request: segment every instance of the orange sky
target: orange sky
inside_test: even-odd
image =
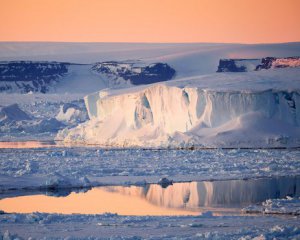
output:
[[[239,42],[244,43],[300,41],[300,0],[164,0],[0,0],[0,41],[50,41],[93,42]]]

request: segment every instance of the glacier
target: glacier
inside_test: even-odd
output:
[[[67,129],[60,132],[56,138],[67,142],[80,142],[88,144],[98,144],[103,146],[124,147],[177,147],[181,148],[200,147],[292,147],[300,146],[300,89],[299,68],[293,69],[276,69],[264,71],[241,73],[219,73],[174,80],[170,82],[132,88],[125,90],[103,90],[86,96],[85,101],[90,120],[72,129]]]

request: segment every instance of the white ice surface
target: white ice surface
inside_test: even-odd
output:
[[[58,94],[73,93],[77,94],[80,93],[87,94],[91,92],[93,92],[98,89],[100,90],[104,88],[108,87],[106,80],[101,78],[101,76],[97,75],[91,71],[91,66],[93,65],[72,65],[68,68],[69,70],[68,75],[65,77],[55,85],[55,89],[51,91]]]
[[[299,239],[300,233],[299,218],[286,218],[259,216],[261,217],[252,216],[244,217],[236,216],[216,217],[206,213],[202,216],[170,217],[128,216],[119,216],[115,214],[91,215],[77,215],[79,214],[68,215],[34,213],[30,214],[6,214],[0,215],[0,237],[3,236],[3,239],[17,239],[17,237],[40,239],[129,239],[133,240],[140,239],[241,239],[239,240],[250,239]]]
[[[0,161],[0,190],[14,188],[18,189],[29,188],[44,188],[53,184],[58,187],[79,187],[84,186],[88,183],[92,186],[113,184],[111,185],[132,183],[142,184],[146,182],[157,183],[162,176],[175,181],[189,181],[219,179],[236,179],[292,175],[299,175],[300,163],[300,153],[296,150],[176,150],[143,150],[139,149],[107,150],[91,147],[76,147],[64,148],[52,147],[54,148],[26,149],[0,149],[1,156]]]
[[[243,73],[221,73],[181,79],[152,85],[119,90],[106,90],[86,96],[85,101],[89,115],[91,120],[71,130],[67,129],[59,133],[57,139],[69,142],[77,142],[107,146],[126,147],[130,146],[149,147],[189,147],[193,146],[210,147],[281,147],[300,146],[300,113],[299,109],[300,103],[300,68],[295,69],[282,69]]]

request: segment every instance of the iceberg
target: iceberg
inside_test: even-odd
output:
[[[257,71],[245,73],[219,73],[177,80],[145,86],[141,86],[125,90],[106,90],[94,93],[84,97],[90,120],[72,129],[65,129],[58,134],[57,138],[69,142],[80,142],[90,144],[98,144],[103,146],[124,147],[173,147],[177,148],[206,147],[290,147],[300,146],[300,102],[299,77],[300,69],[277,69],[265,71]]]

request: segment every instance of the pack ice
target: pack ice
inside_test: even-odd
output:
[[[122,90],[104,90],[86,96],[85,101],[90,120],[72,129],[67,129],[60,132],[57,137],[67,142],[80,142],[118,147],[239,147],[288,147],[299,146],[300,140],[300,78],[300,68],[281,68],[267,70],[237,73],[218,73],[184,78],[162,83],[143,86]]]

